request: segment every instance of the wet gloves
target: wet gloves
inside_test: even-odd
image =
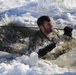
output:
[[[46,54],[52,50],[52,49],[56,47],[56,43],[52,43],[43,48],[39,50],[38,55],[40,57],[44,56]]]
[[[72,34],[73,28],[72,28],[68,26],[67,25],[64,29],[64,35],[66,35],[70,37],[72,37]]]

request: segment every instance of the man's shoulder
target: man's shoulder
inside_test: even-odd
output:
[[[39,35],[39,31],[37,31],[32,35],[29,37],[38,37]]]
[[[32,34],[29,38],[32,40],[37,40],[39,37],[40,31],[35,32],[33,35]]]

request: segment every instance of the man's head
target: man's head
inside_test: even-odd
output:
[[[51,21],[49,17],[47,16],[42,16],[38,18],[37,23],[40,29],[43,33],[48,34],[52,32],[52,28],[53,26]]]

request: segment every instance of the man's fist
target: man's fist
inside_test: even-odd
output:
[[[70,37],[72,37],[72,34],[73,28],[72,28],[68,26],[67,25],[64,29],[64,35],[66,35]]]

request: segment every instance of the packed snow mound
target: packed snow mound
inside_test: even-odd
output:
[[[31,15],[30,13],[27,13],[21,16],[22,17],[17,17],[12,23],[16,25],[14,26],[27,27],[38,27],[36,22],[37,20],[38,19],[32,16]]]
[[[66,53],[62,55],[58,58],[56,60],[50,61],[54,64],[56,64],[61,67],[65,67],[63,66],[70,68],[76,69],[76,63],[75,65],[76,59],[76,48],[73,49],[67,53]],[[64,64],[65,63],[67,64]]]
[[[1,63],[0,66],[0,74],[3,75],[32,75],[30,74],[35,75],[40,75],[38,74],[45,75],[51,75],[56,74],[56,75],[60,74],[64,75],[68,74],[67,75],[71,74],[75,75],[76,73],[75,74],[74,70],[70,69],[69,70],[66,68],[61,68],[56,65],[53,65],[51,62],[44,60],[36,58],[38,57],[36,53],[31,53],[30,57],[29,57],[25,55],[18,57],[15,59],[11,61],[9,62],[11,63],[6,62],[8,63]]]
[[[25,0],[23,0],[19,1],[21,0],[17,0],[13,1],[15,0],[9,0],[11,1],[7,0],[6,1],[4,0],[0,0],[0,4],[1,8],[0,6],[1,11],[3,11],[14,8],[19,7],[25,5],[26,5],[29,3]],[[13,5],[14,5],[14,6],[13,7]]]

